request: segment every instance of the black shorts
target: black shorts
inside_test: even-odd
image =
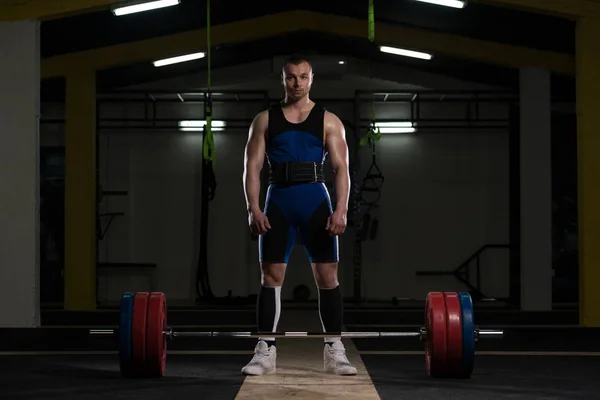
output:
[[[261,263],[288,263],[290,255],[294,247],[298,233],[310,262],[317,263],[339,262],[338,247],[338,236],[331,237],[326,229],[327,220],[333,212],[330,196],[324,183],[318,182],[285,186],[269,185],[265,205],[265,213],[269,220],[271,229],[259,237],[259,258]]]

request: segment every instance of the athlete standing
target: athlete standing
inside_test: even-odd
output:
[[[350,184],[348,165],[348,150],[343,123],[338,117],[312,101],[309,96],[314,76],[310,62],[306,58],[293,56],[286,61],[282,68],[282,82],[286,96],[280,104],[258,114],[252,122],[245,152],[245,167],[243,179],[251,232],[259,236],[259,259],[261,266],[261,285],[257,303],[257,322],[259,332],[276,332],[281,310],[280,294],[288,261],[298,233],[308,255],[318,290],[318,308],[324,332],[343,332],[343,300],[338,280],[339,247],[338,236],[345,232]],[[276,372],[276,353],[275,338],[265,337],[259,338],[252,361],[241,370],[245,375],[260,375]],[[324,346],[324,372],[344,375],[355,375],[356,370],[347,359],[341,338],[326,338]],[[324,181],[323,164],[328,154],[333,170],[337,201],[334,208]],[[260,175],[266,154],[269,167],[269,184],[263,213],[259,205]]]

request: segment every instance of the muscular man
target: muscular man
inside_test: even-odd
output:
[[[314,103],[309,97],[313,79],[312,65],[302,57],[290,57],[282,67],[282,82],[286,96],[280,104],[258,114],[251,124],[245,155],[245,169],[243,177],[251,231],[259,236],[259,255],[261,266],[261,285],[257,303],[257,319],[259,332],[276,332],[281,308],[280,294],[288,261],[298,233],[308,255],[318,290],[318,305],[323,332],[343,332],[343,301],[337,277],[338,263],[338,236],[345,232],[350,182],[348,168],[348,151],[343,124],[337,116]],[[275,339],[267,336],[258,340],[253,359],[241,370],[244,375],[260,375],[276,372],[276,352]],[[324,346],[324,372],[344,375],[355,375],[357,370],[349,362],[340,338],[326,338]],[[337,200],[334,208],[324,183],[323,164],[328,154],[334,171]],[[265,154],[269,165],[269,184],[263,213],[259,205],[260,180]]]

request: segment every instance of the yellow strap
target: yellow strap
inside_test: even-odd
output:
[[[375,39],[375,29],[374,8],[374,0],[369,0],[368,19],[368,38],[371,43],[373,43]]]

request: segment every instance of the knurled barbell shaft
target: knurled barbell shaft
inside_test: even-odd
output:
[[[284,338],[324,338],[333,337],[356,338],[402,337],[423,337],[427,332],[422,328],[417,332],[330,332],[326,333],[318,332],[254,332],[250,331],[244,332],[226,332],[204,331],[173,331],[169,328],[162,333],[171,337],[224,337],[247,338],[259,338],[263,337]],[[503,337],[503,331],[491,329],[476,329],[474,333],[478,336],[495,337]],[[91,329],[88,334],[96,336],[114,335],[115,329]]]
[[[359,338],[392,337],[417,337],[421,336],[421,332],[329,332],[325,333],[319,332],[247,332],[196,332],[189,331],[176,332],[178,331],[171,332],[167,331],[164,333],[177,337],[224,337],[247,338],[262,338],[266,337],[271,338],[326,338],[330,337]]]
[[[305,338],[309,337],[314,338],[340,337],[349,338],[393,337],[405,336],[406,337],[418,337],[424,335],[424,332],[329,332],[325,333],[319,332],[252,332],[254,331],[238,332],[196,331],[174,331],[167,329],[162,334],[174,337],[223,337],[246,338],[259,338],[263,337],[284,338]],[[92,329],[88,333],[93,336],[109,336],[115,333],[115,329]]]
[[[89,330],[89,335],[94,336],[110,336],[115,334],[116,330],[114,329],[93,329]]]

